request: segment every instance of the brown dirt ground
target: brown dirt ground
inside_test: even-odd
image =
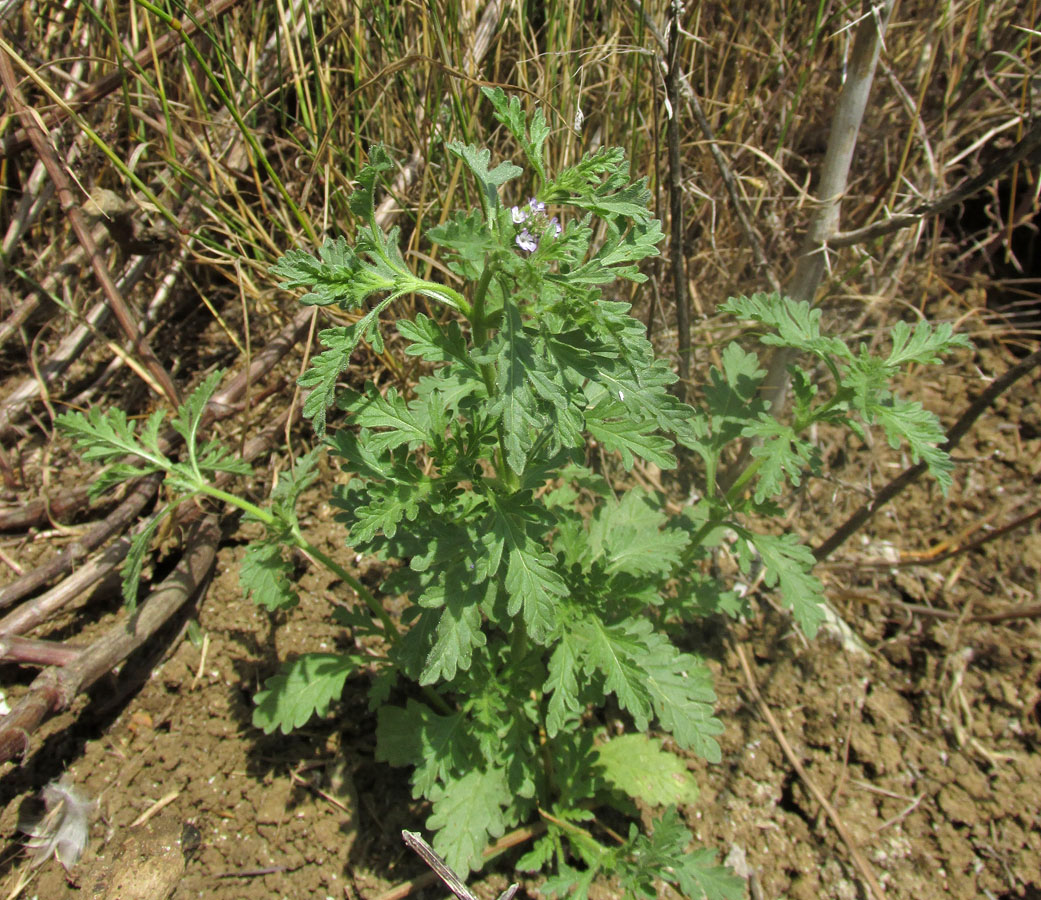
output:
[[[973,550],[931,565],[897,566],[893,561],[946,540],[956,549],[1036,507],[1041,469],[1041,421],[1037,378],[1019,383],[961,445],[955,489],[946,503],[933,485],[918,484],[820,569],[833,605],[864,642],[866,652],[851,651],[827,636],[809,645],[765,602],[763,616],[738,626],[713,623],[689,645],[707,655],[716,674],[724,763],[715,767],[691,758],[703,795],[685,814],[698,839],[749,872],[752,898],[858,898],[866,895],[847,848],[782,753],[777,736],[756,711],[730,642],[744,645],[764,697],[809,775],[830,799],[891,897],[941,898],[1041,898],[1041,625],[1035,617],[983,623],[968,618],[1037,601],[1041,553],[1038,521]],[[0,860],[0,889],[5,897],[28,865],[17,850],[16,813],[37,789],[63,772],[100,803],[88,851],[70,880],[54,860],[43,865],[22,896],[53,900],[100,897],[123,876],[117,866],[135,860],[155,871],[169,866],[177,900],[277,900],[281,898],[377,898],[425,869],[400,842],[400,829],[422,830],[425,808],[411,798],[405,773],[373,762],[374,722],[358,689],[348,689],[335,714],[289,736],[263,736],[250,725],[252,693],[287,655],[335,646],[344,636],[328,619],[336,587],[306,571],[301,578],[301,606],[274,619],[241,597],[235,569],[243,551],[240,534],[224,545],[210,590],[194,611],[207,640],[198,647],[174,629],[147,655],[131,661],[68,714],[46,723],[24,765],[0,768],[0,832],[10,847]],[[886,450],[831,443],[824,437],[833,475],[803,489],[791,517],[801,534],[823,537],[860,499],[848,484],[882,484],[907,461]],[[926,384],[925,402],[949,421],[981,383],[969,357]],[[326,505],[316,495],[308,498],[310,534],[322,537],[326,549],[350,562]],[[508,866],[473,884],[478,897],[493,897],[507,885]],[[985,372],[1001,371],[1009,363],[1002,354],[982,352],[975,360]],[[114,590],[108,585],[89,601],[117,608]],[[911,603],[958,615],[943,619],[908,610]],[[130,824],[163,801],[143,832]],[[183,836],[198,849],[185,861],[176,838]]]

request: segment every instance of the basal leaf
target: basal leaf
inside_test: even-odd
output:
[[[940,354],[947,352],[955,347],[968,348],[971,344],[965,335],[954,335],[951,323],[939,323],[935,328],[928,321],[919,321],[913,329],[905,321],[899,321],[892,327],[891,336],[893,344],[891,351],[886,361],[886,365],[894,369],[907,363],[936,364],[942,361]]]
[[[131,610],[136,608],[139,585],[144,561],[151,547],[152,538],[163,519],[173,511],[175,504],[171,503],[165,506],[149,520],[145,526],[133,534],[127,555],[120,570],[122,578],[122,595],[127,608]]]
[[[607,574],[622,572],[638,576],[654,573],[667,574],[680,560],[680,554],[689,542],[688,536],[680,530],[662,530],[667,518],[642,490],[630,490],[625,493],[620,501],[610,501],[599,508],[589,528],[589,542],[594,559],[602,556]]]
[[[319,339],[329,349],[311,359],[311,368],[300,377],[298,382],[301,387],[312,388],[304,403],[303,412],[304,416],[311,419],[316,433],[320,437],[325,435],[327,409],[336,401],[337,385],[341,374],[348,366],[353,352],[360,340],[367,338],[377,351],[381,353],[378,319],[379,314],[395,298],[391,296],[380,302],[361,319],[350,326],[327,329],[319,333]]]
[[[433,684],[441,680],[450,681],[454,679],[458,671],[467,671],[470,667],[474,649],[485,646],[488,641],[482,629],[482,617],[479,604],[487,592],[479,586],[451,583],[449,590],[440,584],[424,593],[424,605],[430,602],[432,593],[438,593],[442,614],[437,626],[435,642],[428,655],[426,665],[420,678],[420,684]]]
[[[625,470],[631,470],[637,456],[664,469],[674,468],[678,462],[671,452],[673,442],[657,433],[659,427],[655,421],[635,421],[623,402],[605,397],[593,408],[587,411],[585,415],[587,429],[594,438],[602,443],[608,452],[620,452]]]
[[[362,662],[361,658],[348,654],[306,654],[284,665],[281,673],[266,680],[264,688],[254,698],[253,724],[269,734],[277,728],[285,734],[303,726],[315,715],[324,716],[330,704],[341,696],[346,679]]]
[[[766,372],[759,367],[757,354],[744,351],[737,343],[731,343],[724,349],[722,357],[723,370],[712,367],[709,374],[710,379],[703,389],[705,408],[710,420],[712,445],[718,450],[740,437],[744,428],[758,420],[765,407],[759,396],[759,387]]]
[[[504,313],[503,327],[491,350],[495,355],[498,365],[498,397],[487,410],[488,414],[501,416],[508,463],[515,473],[523,474],[527,454],[534,441],[534,434],[544,423],[546,417],[540,417],[537,410],[537,400],[532,391],[530,375],[536,368],[533,341],[523,328],[518,310],[511,305]]]
[[[366,442],[372,451],[378,453],[406,444],[419,444],[428,440],[428,435],[404,400],[392,386],[384,395],[369,382],[363,395],[344,392],[340,407],[351,414],[351,424],[366,428],[388,429],[369,435]]]
[[[509,551],[509,559],[505,585],[508,596],[508,614],[513,616],[521,611],[529,636],[537,643],[546,643],[556,624],[555,611],[557,603],[567,592],[566,585],[555,566],[555,557],[546,552],[534,552],[526,547],[516,547]]]
[[[419,356],[430,362],[453,362],[476,371],[476,367],[470,358],[466,342],[457,322],[451,321],[443,325],[420,313],[412,320],[401,320],[396,323],[397,329],[410,343],[405,352],[411,356]]]
[[[638,730],[645,731],[654,712],[646,681],[646,672],[637,661],[645,656],[644,640],[650,629],[650,623],[629,621],[607,626],[598,617],[588,616],[579,632],[587,638],[584,668],[597,668],[604,677],[603,691],[615,694],[620,705],[630,713]]]
[[[631,852],[628,863],[621,865],[619,873],[625,893],[647,900],[656,900],[659,894],[654,881],[661,879],[675,886],[690,900],[742,900],[745,896],[745,883],[728,869],[715,863],[715,853],[706,849],[689,849],[692,837],[674,808],[670,808],[655,824],[651,836],[639,835],[632,839]]]
[[[752,448],[752,456],[760,461],[756,477],[755,503],[760,503],[767,498],[780,495],[786,488],[789,481],[796,486],[800,484],[804,471],[814,469],[819,461],[819,452],[810,442],[799,437],[791,426],[764,414],[757,422],[744,428],[743,436],[757,439],[762,442]]]
[[[660,741],[645,734],[628,734],[615,737],[598,746],[595,751],[599,767],[604,778],[611,786],[633,798],[652,805],[691,804],[697,800],[698,792],[696,782],[681,759],[663,748]]]
[[[367,544],[379,533],[394,538],[402,520],[415,521],[423,502],[429,495],[432,486],[429,479],[422,479],[418,484],[399,481],[367,482],[362,492],[352,495],[350,526],[350,542],[352,546]]]
[[[481,855],[491,839],[499,838],[504,834],[506,822],[503,815],[502,802],[507,795],[506,779],[502,771],[493,769],[486,772],[475,768],[458,779],[434,787],[430,795],[434,809],[427,821],[427,827],[437,832],[432,845],[453,871],[463,879],[481,866]]]
[[[728,299],[719,309],[742,319],[749,319],[762,323],[770,329],[761,339],[763,343],[804,351],[822,358],[830,356],[845,360],[852,358],[852,353],[842,340],[821,334],[820,323],[822,312],[805,301],[798,301],[775,294],[757,293],[752,295]]]
[[[644,638],[644,653],[636,660],[645,672],[646,685],[655,713],[662,728],[673,736],[677,743],[685,749],[691,749],[710,762],[720,762],[721,752],[715,737],[723,732],[723,725],[714,715],[715,696],[710,672],[702,661],[691,655],[679,652],[662,633],[650,632]]]
[[[816,561],[810,549],[802,544],[794,534],[779,535],[753,534],[741,529],[743,537],[755,546],[761,556],[764,569],[764,582],[769,587],[779,586],[784,605],[791,609],[796,620],[808,637],[813,638],[825,617],[822,607],[824,602],[823,590],[820,581],[811,573]]]
[[[952,483],[951,472],[954,466],[949,454],[939,446],[945,441],[944,432],[936,416],[923,408],[921,404],[915,401],[894,400],[889,403],[878,404],[871,411],[873,420],[882,425],[890,445],[895,449],[900,447],[901,439],[906,440],[911,449],[913,462],[923,461],[946,495]]]
[[[466,716],[462,711],[440,716],[424,704],[409,699],[405,708],[384,705],[378,712],[376,759],[394,766],[416,766],[412,778],[413,796],[432,798],[437,784],[451,781],[460,772],[468,770],[476,760],[476,743],[468,730]]]
[[[245,594],[252,597],[254,602],[270,611],[293,608],[300,600],[293,586],[293,565],[283,557],[280,544],[267,541],[255,541],[248,545],[239,568],[239,582]]]
[[[578,696],[579,692],[578,676],[580,669],[580,660],[576,645],[580,640],[577,633],[570,631],[563,634],[553,651],[548,664],[548,677],[541,690],[549,695],[546,723],[546,730],[549,737],[554,738],[570,719],[582,709]]]

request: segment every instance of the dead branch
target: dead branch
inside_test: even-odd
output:
[[[0,636],[22,634],[46,621],[56,613],[78,598],[84,596],[89,589],[115,570],[125,557],[130,547],[130,539],[124,536],[108,546],[102,553],[80,566],[66,579],[48,591],[26,602],[0,620]]]
[[[666,88],[670,108],[667,125],[668,157],[669,162],[668,177],[670,208],[670,267],[672,276],[678,335],[678,356],[681,399],[686,399],[689,390],[693,363],[690,326],[690,307],[686,278],[682,180],[683,182],[679,127],[679,105],[681,76],[679,71],[680,17],[683,5],[674,0],[670,15],[670,23]]]
[[[75,660],[59,668],[52,667],[43,671],[30,685],[27,694],[20,699],[9,714],[0,719],[0,763],[9,760],[19,753],[24,756],[30,745],[29,737],[46,715],[68,708],[75,697],[147,641],[203,584],[213,565],[221,532],[215,516],[210,516],[196,525],[188,539],[184,555],[174,570],[140,607],[111,629],[100,639],[77,655]]]
[[[110,306],[103,300],[93,306],[78,325],[62,340],[57,349],[38,369],[36,376],[29,375],[8,394],[0,411],[0,439],[11,440],[17,435],[13,427],[25,412],[28,404],[44,394],[44,389],[54,383],[80,356],[102,326],[110,313]],[[131,289],[144,274],[148,264],[146,258],[139,258],[130,265],[118,282],[121,293]]]
[[[34,665],[65,665],[74,661],[82,652],[84,648],[53,641],[30,639],[12,635],[0,635],[0,662],[10,662]]]
[[[111,573],[120,565],[129,550],[130,540],[122,536],[96,558],[83,565],[63,582],[44,594],[26,603],[0,620],[0,635],[22,634],[42,623]],[[277,419],[275,423],[251,438],[243,449],[242,458],[251,461],[279,443],[286,419],[291,413],[287,411]],[[193,500],[185,500],[171,515],[172,522],[183,526],[196,520],[202,513]],[[227,473],[220,473],[214,482],[219,486],[225,486],[234,477]],[[142,481],[163,477],[158,473]],[[299,415],[298,408],[292,415]]]
[[[877,7],[865,3],[868,11],[862,18],[856,32],[846,79],[837,101],[818,187],[818,204],[799,252],[794,274],[784,293],[795,300],[815,304],[817,291],[827,267],[828,240],[837,230],[850,167],[882,44],[882,30],[892,11],[894,0],[886,0]],[[788,369],[795,355],[790,349],[778,348],[771,356],[760,390],[763,397],[775,415],[784,407],[789,383]],[[719,478],[720,489],[725,493],[747,466],[751,457],[752,442],[745,440],[736,459]]]
[[[957,187],[940,197],[917,206],[909,212],[896,214],[887,219],[846,232],[837,232],[826,239],[827,247],[837,249],[868,242],[918,223],[924,219],[944,212],[984,189],[1020,162],[1037,154],[1041,147],[1041,119],[1038,119],[1023,137],[974,177],[967,180]]]
[[[679,92],[690,107],[693,116],[704,136],[711,155],[716,165],[744,237],[752,251],[756,267],[776,293],[782,293],[782,287],[766,256],[761,237],[753,224],[748,206],[741,195],[732,169],[715,136],[712,126],[705,115],[698,97],[690,86],[686,77],[682,72],[678,72]],[[640,0],[634,0],[634,4],[641,13],[662,54],[669,50],[664,36]],[[660,53],[657,58],[659,66],[666,68]]]
[[[35,591],[55,578],[68,573],[94,550],[115,535],[123,532],[138,516],[155,493],[162,479],[161,475],[157,473],[137,482],[126,498],[109,516],[94,526],[82,537],[66,547],[58,556],[12,582],[0,588],[0,609],[7,608]],[[0,632],[5,631],[0,620]],[[83,494],[85,502],[87,492],[84,488]]]
[[[147,68],[181,44],[184,39],[193,35],[206,25],[212,25],[217,18],[237,4],[240,0],[214,0],[208,9],[200,14],[191,16],[178,31],[171,31],[160,36],[150,45],[133,56],[133,67],[128,64],[119,66],[116,70],[83,89],[68,103],[68,109],[56,108],[40,119],[43,125],[48,130],[61,123],[71,110],[77,111],[88,106],[119,88],[129,72],[136,68]],[[0,147],[0,159],[6,158],[26,148],[31,143],[31,137],[24,127],[6,137]]]

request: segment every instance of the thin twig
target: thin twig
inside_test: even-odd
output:
[[[31,295],[19,304],[17,308],[0,325],[0,348],[4,345],[29,319],[40,306],[42,300],[58,294],[60,284],[63,280],[77,276],[81,272],[86,258],[86,254],[82,245],[76,244],[71,248],[63,259],[48,271],[46,275],[40,283],[31,285]],[[92,232],[95,243],[100,249],[104,249],[111,241],[111,236],[104,224],[98,223]]]
[[[838,229],[842,199],[846,191],[849,173],[882,44],[882,23],[888,21],[895,0],[885,0],[876,14],[862,17],[857,28],[845,81],[836,104],[819,181],[817,206],[800,249],[793,276],[784,293],[794,300],[815,305],[817,293],[827,267],[828,240]],[[760,390],[761,395],[775,416],[784,408],[790,380],[789,367],[796,353],[788,348],[777,348],[771,355]],[[746,438],[736,459],[719,478],[720,489],[725,493],[749,464],[754,443]]]
[[[134,828],[138,827],[144,824],[160,812],[164,808],[174,801],[182,793],[179,789],[168,793],[155,802],[131,823],[129,827]]]
[[[860,569],[873,568],[886,570],[924,566],[932,566],[971,552],[1023,526],[1041,518],[1041,506],[1031,512],[1019,517],[976,539],[944,551],[931,554],[927,552],[892,561],[883,559],[873,559],[852,561],[848,564]]]
[[[108,95],[118,88],[135,68],[145,68],[152,65],[168,52],[180,46],[186,37],[190,37],[203,26],[212,24],[215,19],[237,4],[241,0],[215,0],[203,13],[189,16],[189,21],[178,30],[172,30],[157,38],[133,57],[133,66],[125,64],[117,66],[114,71],[87,86],[70,100],[67,108],[56,107],[41,119],[45,128],[49,129],[61,123],[68,114],[68,109],[79,110]],[[31,140],[25,127],[6,137],[0,147],[0,160],[25,148]]]
[[[938,198],[918,205],[909,212],[896,214],[887,219],[845,232],[837,232],[826,240],[828,247],[837,249],[868,242],[899,230],[916,224],[926,217],[940,214],[982,190],[1023,160],[1041,150],[1041,119],[1040,117],[1023,137],[975,176]]]
[[[0,635],[14,635],[23,634],[47,620],[78,598],[83,597],[90,588],[102,580],[119,566],[129,551],[130,539],[124,536],[113,542],[95,557],[80,565],[66,579],[46,592],[27,601],[0,619]]]
[[[825,811],[832,824],[847,847],[855,866],[860,872],[872,897],[876,900],[882,900],[885,894],[866,859],[862,855],[855,841],[829,800],[811,778],[794,752],[775,718],[760,693],[750,666],[742,647],[734,642],[733,647],[742,668],[748,688],[762,716],[766,719],[787,759],[812,795]]]
[[[782,293],[781,284],[767,259],[761,238],[754,226],[747,206],[738,188],[737,181],[726,157],[719,145],[711,125],[704,113],[698,98],[684,76],[679,72],[679,88],[706,140],[707,145],[719,172],[743,234],[752,252],[756,267],[775,293]],[[662,54],[668,52],[668,45],[664,36],[640,0],[635,0],[634,4],[643,16],[646,26],[657,43]],[[660,66],[666,68],[660,54],[658,60]]]
[[[507,850],[526,842],[543,833],[546,827],[544,823],[540,822],[533,825],[519,828],[505,835],[484,851],[483,858],[487,861]],[[416,878],[398,885],[378,897],[377,900],[403,900],[412,893],[423,888],[436,881],[437,877],[434,872],[430,871]]]
[[[670,16],[670,30],[666,79],[666,87],[669,104],[667,130],[668,141],[670,216],[670,266],[672,275],[678,334],[678,356],[681,399],[686,399],[691,383],[692,361],[689,301],[686,282],[683,200],[683,182],[679,125],[680,65],[679,44],[680,29],[679,20],[682,7],[678,0],[673,0]]]
[[[83,354],[84,350],[97,335],[110,312],[110,305],[104,300],[99,300],[85,315],[69,314],[79,322],[62,340],[53,354],[41,365],[36,376],[27,376],[7,394],[0,409],[0,440],[13,439],[15,433],[14,424],[25,414],[27,406],[42,395],[44,388],[54,384],[65,371]],[[143,276],[148,266],[148,259],[141,257],[130,264],[120,278],[117,286],[122,293],[132,288]]]
[[[417,853],[450,890],[461,900],[477,900],[459,877],[418,833],[406,831],[402,831],[402,837],[407,846]],[[518,889],[519,885],[514,883],[501,893],[498,900],[511,900]]]
[[[215,559],[220,532],[216,517],[209,516],[195,526],[187,541],[184,555],[173,571],[134,613],[114,626],[100,639],[80,653],[75,661],[63,667],[46,669],[32,682],[26,695],[21,698],[9,714],[0,719],[0,763],[28,750],[30,735],[46,715],[67,708],[76,696],[143,644],[194,594],[207,578]]]
[[[161,475],[157,473],[137,482],[126,498],[111,514],[94,526],[84,535],[67,546],[54,558],[0,589],[0,610],[8,607],[31,594],[45,584],[60,576],[68,573],[89,554],[114,535],[123,531],[134,521],[155,493],[162,479]]]
[[[954,610],[931,607],[920,604],[912,604],[899,601],[890,601],[880,598],[883,602],[897,607],[909,613],[931,618],[950,620],[960,620],[966,623],[993,623],[1017,619],[1032,618],[1041,618],[1041,603],[1034,603],[995,612],[966,615],[966,609]]]

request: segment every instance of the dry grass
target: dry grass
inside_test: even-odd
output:
[[[551,165],[559,165],[600,144],[622,144],[630,154],[635,172],[649,174],[664,217],[663,84],[654,44],[634,4],[503,4],[484,33],[487,46],[477,63],[474,50],[485,8],[473,3],[293,4],[220,3],[182,43],[172,38],[192,21],[176,4],[27,4],[10,15],[4,31],[28,102],[47,121],[61,121],[51,135],[85,199],[93,188],[107,188],[127,203],[155,207],[132,218],[167,221],[180,247],[160,252],[142,290],[153,290],[163,272],[175,272],[181,301],[205,303],[238,353],[261,340],[281,305],[266,270],[275,256],[291,246],[311,246],[323,234],[354,228],[346,204],[352,179],[372,142],[383,140],[410,169],[393,197],[418,265],[437,266],[420,239],[422,228],[466,200],[467,187],[442,149],[445,139],[477,140],[508,155],[478,99],[481,82],[515,87],[546,107],[555,131]],[[1017,2],[902,5],[890,28],[843,218],[856,225],[950,188],[1022,132],[1030,110],[1039,39],[1027,29],[1036,19]],[[783,19],[776,3],[759,3],[736,12],[721,4],[696,6],[686,17],[682,64],[734,169],[776,272],[783,279],[805,222],[848,47],[852,12],[838,3],[794,4]],[[1012,225],[1033,209],[1032,172],[1023,171],[1014,197],[993,212],[995,227],[967,259],[957,259],[948,233],[929,223],[919,232],[835,255],[824,304],[867,304],[876,318],[897,303],[920,307],[935,291],[964,291],[966,269],[985,273],[987,260],[1003,253]],[[687,119],[681,123],[689,227],[685,247],[697,311],[707,318],[726,295],[761,287],[749,265],[749,253],[699,129]],[[76,247],[31,153],[16,147],[17,121],[4,118],[4,312],[16,310]],[[97,292],[90,278],[46,284],[69,308],[88,309]],[[45,318],[49,341],[71,320],[48,302],[22,337],[30,345]],[[163,334],[174,334],[184,312],[175,302],[154,317]],[[120,77],[112,92],[83,104],[75,101],[88,85]],[[8,329],[9,374],[19,369],[16,329]],[[651,321],[673,331],[667,299]],[[694,343],[712,342],[712,321],[699,326]],[[585,115],[581,133],[572,128],[578,109]],[[665,10],[648,9],[660,24]]]

